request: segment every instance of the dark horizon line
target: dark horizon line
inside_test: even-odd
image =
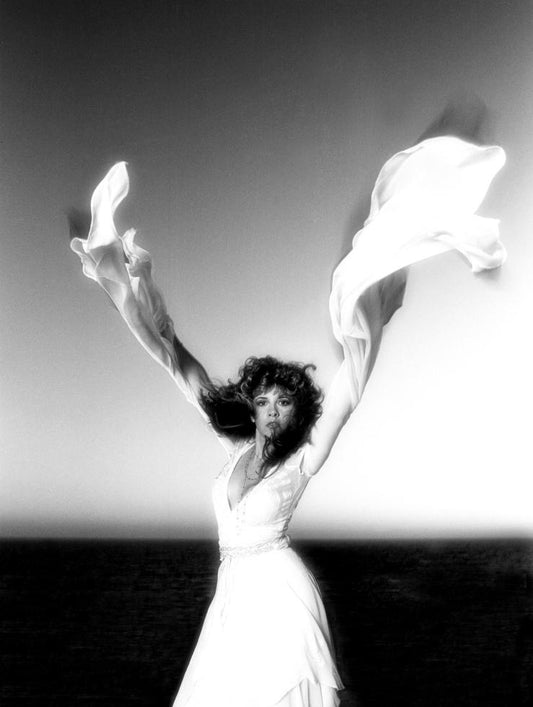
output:
[[[80,525],[68,527],[48,524],[38,525],[17,524],[0,529],[0,542],[47,541],[79,541],[96,542],[115,541],[126,542],[130,541],[171,542],[184,541],[217,543],[216,530],[202,526],[196,528],[156,527],[133,528],[125,526],[105,526],[98,530],[93,526]],[[533,535],[510,528],[506,531],[492,531],[474,532],[466,529],[462,532],[404,532],[381,532],[362,529],[358,532],[353,530],[348,534],[341,534],[337,532],[325,532],[318,535],[308,535],[307,533],[289,534],[296,544],[309,542],[320,543],[388,543],[403,542],[407,543],[472,542],[533,542]]]

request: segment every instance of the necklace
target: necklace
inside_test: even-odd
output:
[[[245,494],[246,481],[255,482],[253,485],[257,484],[259,477],[259,467],[257,467],[253,470],[253,474],[249,476],[249,470],[252,462],[252,458],[259,459],[255,454],[255,447],[252,447],[249,454],[246,459],[243,477],[241,492],[241,501]]]

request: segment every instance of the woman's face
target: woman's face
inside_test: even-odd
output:
[[[276,386],[265,390],[263,389],[256,391],[253,398],[253,418],[256,426],[256,430],[264,437],[272,437],[287,429],[295,412],[296,407],[294,399],[285,389]]]

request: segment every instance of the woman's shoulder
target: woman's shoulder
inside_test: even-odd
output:
[[[219,479],[224,477],[234,469],[239,459],[249,447],[253,444],[253,440],[249,439],[230,439],[226,437],[224,440],[224,446],[227,456],[226,461],[216,478]]]
[[[296,472],[300,475],[305,475],[305,456],[309,446],[309,443],[305,443],[292,452],[283,463],[283,466],[289,471]]]

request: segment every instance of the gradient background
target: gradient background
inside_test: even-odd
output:
[[[500,218],[509,260],[500,272],[473,277],[459,255],[451,254],[412,267],[404,306],[391,323],[364,399],[342,434],[329,462],[309,487],[293,526],[295,534],[320,537],[373,537],[524,533],[532,531],[532,407],[533,203],[529,193],[533,172],[533,3],[526,1],[339,0],[216,2],[58,0],[43,2],[1,1],[1,258],[2,331],[0,532],[5,536],[214,536],[209,488],[224,459],[224,452],[164,372],[141,350],[97,286],[82,276],[77,257],[69,251],[64,210],[88,205],[92,190],[115,160],[128,160],[132,184],[130,197],[118,215],[121,229],[134,225],[155,259],[156,275],[181,338],[215,378],[232,377],[245,356],[267,354],[318,364],[317,381],[326,386],[339,364],[339,351],[330,332],[327,307],[330,274],[368,213],[370,190],[380,167],[391,154],[412,144],[456,92],[475,91],[489,106],[488,139],[504,146],[509,159],[479,213]]]

